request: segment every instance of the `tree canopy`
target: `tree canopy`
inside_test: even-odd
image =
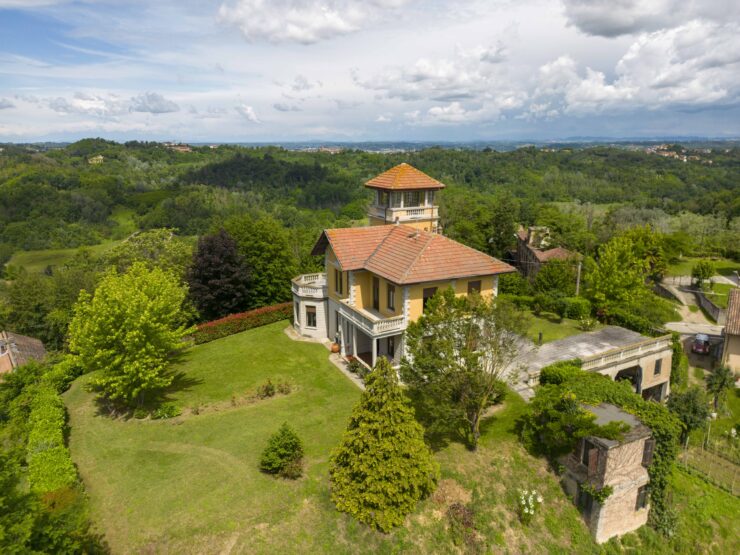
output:
[[[170,385],[173,378],[166,371],[172,355],[184,346],[183,339],[187,332],[183,307],[188,291],[176,277],[159,268],[148,269],[144,263],[136,262],[122,275],[111,269],[101,281],[93,297],[83,291],[75,308],[75,314],[69,329],[69,347],[75,361],[87,372],[98,372],[90,383],[105,398],[129,407],[141,406],[156,392]]]

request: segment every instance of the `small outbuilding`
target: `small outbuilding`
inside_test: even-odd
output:
[[[597,406],[583,406],[596,416],[596,423],[602,426],[618,420],[630,426],[619,441],[592,436],[582,439],[574,451],[559,460],[565,468],[562,479],[564,489],[580,509],[594,539],[599,543],[607,542],[610,538],[632,532],[647,523],[649,509],[649,477],[647,469],[652,461],[655,444],[651,430],[631,414],[614,405],[603,403]],[[612,493],[600,502],[594,498],[594,493],[606,487],[612,487]]]

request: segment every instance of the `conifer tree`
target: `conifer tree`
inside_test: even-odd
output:
[[[366,380],[366,390],[352,414],[341,444],[332,455],[330,471],[331,497],[338,510],[348,513],[365,524],[385,532],[403,523],[405,516],[413,511],[418,501],[427,496],[434,490],[439,474],[439,468],[423,438],[423,429],[415,419],[413,410],[399,385],[396,372],[385,358],[381,358]]]
[[[204,236],[199,239],[197,248],[193,255],[193,261],[187,276],[191,297],[203,319],[211,320],[242,311],[249,307],[249,296],[250,270],[243,257],[239,254],[237,244],[228,232],[222,229],[214,234]]]

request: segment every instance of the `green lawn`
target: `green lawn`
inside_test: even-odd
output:
[[[686,257],[680,261],[669,265],[667,271],[667,275],[672,276],[690,276],[693,268],[698,261],[702,260],[702,258],[698,258]],[[740,271],[740,262],[729,259],[721,258],[712,260],[718,274],[727,276],[731,275],[733,271]]]
[[[556,476],[549,470],[545,461],[527,454],[518,441],[513,427],[526,405],[516,394],[510,393],[504,406],[483,423],[480,448],[473,454],[455,442],[435,454],[442,467],[442,479],[436,492],[419,506],[402,527],[387,535],[375,532],[334,510],[330,500],[327,475],[329,453],[338,443],[353,405],[358,401],[361,392],[327,360],[327,351],[321,345],[291,341],[283,332],[284,321],[195,347],[179,365],[187,389],[172,394],[172,400],[187,408],[196,405],[218,408],[165,421],[114,420],[97,414],[92,394],[84,392],[84,376],[65,395],[70,415],[72,452],[90,496],[94,520],[116,553],[464,553],[464,547],[452,544],[445,511],[453,502],[465,503],[473,510],[477,541],[485,543],[487,553],[598,553],[602,551],[592,540],[574,505],[563,494]],[[259,456],[270,434],[284,421],[291,422],[305,442],[307,475],[295,482],[274,479],[257,471]],[[267,378],[288,380],[296,387],[291,394],[232,407],[228,399],[251,390]],[[717,499],[707,495],[697,521],[690,523],[692,534],[725,529],[737,511],[736,498],[725,516],[716,514]],[[546,500],[529,528],[520,524],[514,509],[520,489],[537,489]],[[691,500],[685,489],[704,486],[693,477],[681,478],[676,495]],[[645,538],[631,533],[624,541],[643,547],[650,541],[662,546],[649,530]],[[738,551],[722,534],[712,539],[728,553]]]
[[[715,283],[712,287],[711,292],[707,291],[706,295],[713,303],[721,308],[727,308],[729,299],[729,292],[736,287],[732,285],[723,283]]]
[[[77,248],[63,249],[50,249],[27,251],[20,251],[14,254],[7,264],[8,266],[21,267],[25,268],[30,273],[40,272],[44,271],[47,266],[58,266],[62,265],[76,254],[80,248],[88,249],[94,254],[99,255],[113,248],[120,241],[107,241],[100,244]]]
[[[579,321],[566,318],[560,320],[559,316],[549,313],[541,313],[540,316],[532,315],[532,319],[527,336],[537,343],[540,331],[543,335],[543,343],[561,339],[584,332],[580,327]],[[602,323],[597,325],[594,329],[599,329],[603,327]]]

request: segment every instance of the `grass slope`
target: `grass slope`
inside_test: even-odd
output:
[[[194,348],[178,368],[192,383],[172,397],[183,406],[210,405],[220,409],[166,421],[113,420],[96,414],[92,395],[84,391],[84,376],[65,395],[71,422],[71,450],[90,495],[95,521],[117,553],[152,552],[193,553],[247,552],[254,553],[462,553],[466,546],[454,544],[447,526],[446,510],[454,501],[468,504],[473,510],[477,536],[486,544],[488,553],[599,553],[603,549],[594,544],[575,507],[564,497],[557,480],[544,461],[528,454],[516,439],[514,424],[526,405],[515,393],[483,425],[480,449],[475,454],[454,443],[435,454],[442,466],[442,480],[436,493],[422,503],[401,528],[388,535],[378,533],[335,511],[328,495],[328,459],[332,448],[337,445],[350,413],[361,392],[327,361],[327,351],[318,344],[291,342],[283,332],[284,321]],[[284,421],[291,422],[305,442],[307,475],[295,482],[278,480],[257,472],[259,456],[269,436]],[[290,381],[297,387],[291,394],[233,407],[228,401],[268,379]],[[542,510],[528,528],[521,525],[514,511],[519,490],[536,488],[546,498]],[[707,530],[726,530],[732,520],[713,521],[722,518],[714,509],[725,501],[707,497],[703,516],[691,526],[715,526]],[[634,546],[661,545],[652,531],[644,537],[631,534],[625,540]],[[702,488],[704,484],[687,475],[680,487]],[[731,545],[721,538],[713,540],[725,548]],[[693,533],[709,534],[704,528]]]
[[[667,275],[672,276],[690,276],[693,268],[703,258],[698,258],[686,257],[680,261],[669,265],[667,269]],[[732,275],[733,271],[740,271],[740,262],[731,259],[719,258],[710,260],[715,266],[717,274],[728,276]]]
[[[585,332],[580,327],[580,321],[564,318],[561,320],[559,316],[549,313],[541,313],[540,317],[533,314],[527,336],[537,343],[540,331],[543,335],[543,343],[550,342]],[[601,323],[594,326],[594,330],[604,327]]]
[[[12,256],[7,265],[20,268],[21,267],[25,268],[29,273],[36,273],[43,272],[49,266],[60,266],[69,260],[81,249],[89,249],[94,255],[99,255],[113,248],[120,241],[107,241],[100,244],[76,248],[64,249],[48,249],[28,251],[19,251]]]

